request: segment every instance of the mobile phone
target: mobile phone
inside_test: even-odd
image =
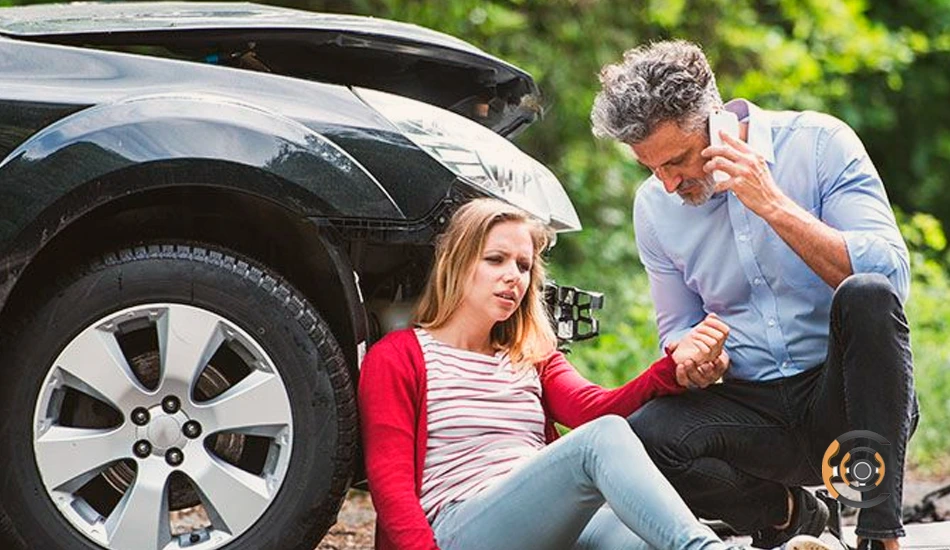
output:
[[[709,124],[710,144],[713,146],[719,146],[723,145],[723,141],[720,137],[720,131],[738,139],[739,133],[739,126],[738,117],[730,111],[722,109],[711,113],[709,119]],[[729,179],[729,175],[719,170],[713,171],[713,178],[716,183],[721,183]]]

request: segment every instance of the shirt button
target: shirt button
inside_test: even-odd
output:
[[[762,278],[758,277],[757,276],[754,280],[754,284],[757,285],[763,284],[762,283]]]
[[[782,368],[787,368],[789,366],[789,362],[787,361],[783,361],[782,364]]]
[[[748,235],[744,233],[741,233],[738,238],[741,242],[745,242],[748,241]]]
[[[767,321],[767,325],[770,327],[774,327],[776,323],[775,319],[773,318],[769,318]]]

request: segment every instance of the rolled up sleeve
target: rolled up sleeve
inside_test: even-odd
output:
[[[897,249],[886,240],[870,232],[852,231],[844,231],[843,234],[854,273],[877,273],[887,276],[903,302],[908,298],[910,285],[909,262],[906,254],[902,257]]]
[[[880,273],[888,278],[903,302],[907,300],[910,287],[910,269],[909,254],[898,227],[882,181],[859,138],[850,127],[840,121],[820,136],[817,151],[818,180],[822,196],[821,219],[842,233],[854,273]]]

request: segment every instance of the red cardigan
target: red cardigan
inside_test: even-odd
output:
[[[377,550],[438,550],[433,532],[424,514],[419,500],[427,444],[426,371],[422,350],[412,329],[391,332],[372,347],[362,363],[359,384],[359,406],[367,477],[377,515],[376,546]],[[553,352],[539,368],[542,390],[542,405],[548,419],[546,435],[549,442],[558,437],[553,422],[573,428],[606,414],[629,415],[652,398],[685,391],[675,380],[675,365],[669,356],[660,359],[646,371],[620,388],[607,390],[586,380],[574,369],[560,352]]]

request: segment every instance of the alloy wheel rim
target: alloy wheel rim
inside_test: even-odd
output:
[[[242,535],[264,515],[285,480],[292,449],[293,421],[285,383],[261,344],[233,322],[216,313],[189,305],[160,303],[137,306],[113,313],[89,325],[69,342],[55,360],[40,389],[33,419],[33,452],[43,485],[60,514],[86,537],[109,550],[213,550]]]

